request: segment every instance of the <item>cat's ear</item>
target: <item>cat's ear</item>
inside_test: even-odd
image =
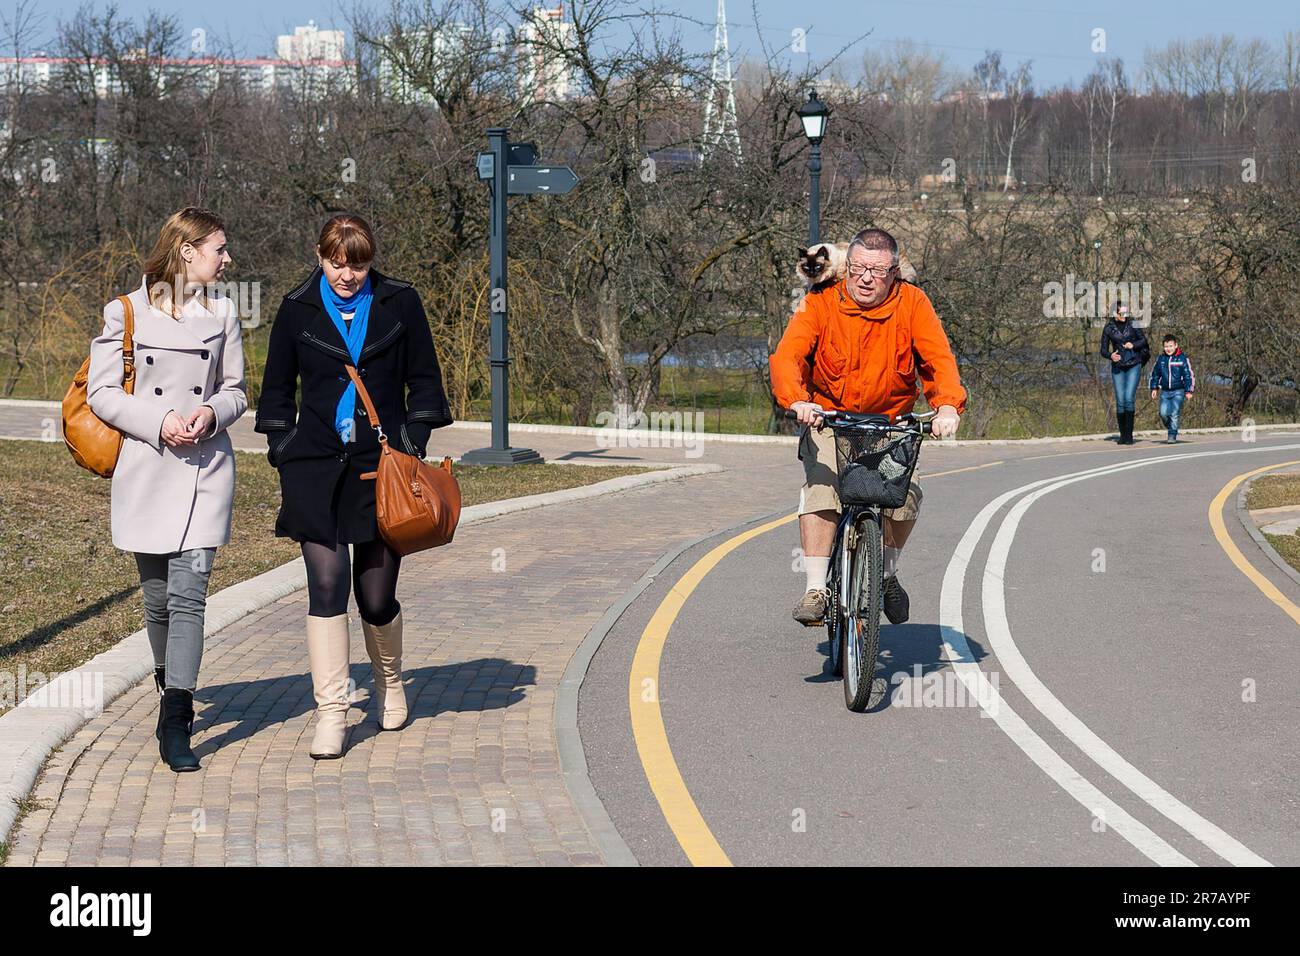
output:
[[[797,247],[797,254],[799,258],[803,258],[807,255],[808,249],[805,247],[799,246],[801,247]]]

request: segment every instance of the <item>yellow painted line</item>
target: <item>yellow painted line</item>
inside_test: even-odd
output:
[[[697,562],[674,584],[643,631],[631,667],[628,693],[632,730],[647,779],[670,828],[693,866],[731,866],[731,862],[704,821],[682,778],[670,748],[659,703],[659,677],[662,652],[673,622],[690,595],[707,574],[729,553],[750,539],[795,520],[798,515],[793,513],[744,532],[715,547]]]
[[[1003,460],[997,460],[991,462],[944,471],[931,473],[927,472],[917,472],[916,476],[918,480],[923,481],[928,478],[934,478],[986,468],[996,465],[1002,464]]]
[[[669,827],[693,866],[732,866],[731,862],[704,820],[683,779],[670,747],[660,705],[660,666],[662,654],[673,623],[687,600],[705,577],[725,557],[741,545],[762,534],[795,521],[798,514],[792,513],[741,533],[716,546],[700,559],[675,583],[661,602],[640,637],[629,674],[628,699],[633,736],[647,780]],[[984,468],[1003,463],[995,462],[921,475],[922,480]]]
[[[1232,478],[1215,497],[1209,506],[1209,521],[1216,539],[1238,569],[1267,597],[1288,615],[1295,623],[1300,624],[1300,607],[1287,598],[1280,590],[1251,564],[1247,560],[1229,536],[1223,518],[1223,510],[1231,494],[1246,480],[1262,473],[1291,465],[1300,464],[1300,460],[1264,466]]]

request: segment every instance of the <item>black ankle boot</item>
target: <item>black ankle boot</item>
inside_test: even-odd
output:
[[[162,704],[162,729],[160,741],[160,756],[175,773],[200,770],[200,762],[190,748],[190,741],[194,716],[192,691],[168,687],[164,692]]]
[[[158,717],[156,729],[156,739],[161,740],[163,721],[163,715],[162,698],[165,688],[165,667],[155,667],[154,673],[156,685],[159,696]]]
[[[1133,444],[1132,432],[1133,428],[1133,412],[1123,412],[1118,414],[1120,435],[1119,444],[1129,445]]]

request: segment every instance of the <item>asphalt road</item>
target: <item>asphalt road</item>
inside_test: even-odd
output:
[[[789,616],[805,580],[792,564],[798,537],[793,521],[756,535],[717,561],[680,606],[663,646],[656,702],[680,784],[652,770],[661,797],[697,807],[702,831],[670,827],[641,760],[651,741],[634,737],[628,678],[651,617],[703,555],[746,528],[733,529],[688,550],[659,575],[604,639],[581,689],[579,723],[592,782],[620,833],[642,865],[691,863],[711,840],[735,865],[1235,865],[1300,863],[1296,780],[1300,714],[1293,677],[1300,669],[1298,624],[1233,563],[1210,527],[1209,504],[1231,479],[1248,471],[1300,459],[1300,434],[1261,434],[1253,444],[1234,436],[1201,436],[1180,446],[1089,444],[995,448],[927,466],[925,510],[899,567],[913,607],[909,624],[883,627],[878,700],[864,715],[847,712],[840,687],[825,668],[824,629],[802,629]],[[1261,576],[1298,604],[1297,586],[1270,565],[1236,520],[1233,493],[1222,511],[1228,536]],[[1078,473],[1141,460],[1151,464],[1087,476]],[[1078,480],[1016,491],[1036,481],[1070,476]],[[801,474],[790,454],[791,508]],[[772,511],[767,499],[756,503],[755,519]],[[983,707],[970,690],[987,681]]]

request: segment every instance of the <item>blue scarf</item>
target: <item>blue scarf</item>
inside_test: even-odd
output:
[[[353,366],[357,364],[366,335],[369,313],[373,297],[369,275],[357,293],[349,298],[340,297],[330,286],[323,272],[319,284],[322,301],[329,316],[347,347]],[[357,394],[355,385],[350,378],[336,408],[335,427],[344,445],[353,440],[355,406]],[[354,313],[349,328],[344,322],[340,314],[345,311]]]

